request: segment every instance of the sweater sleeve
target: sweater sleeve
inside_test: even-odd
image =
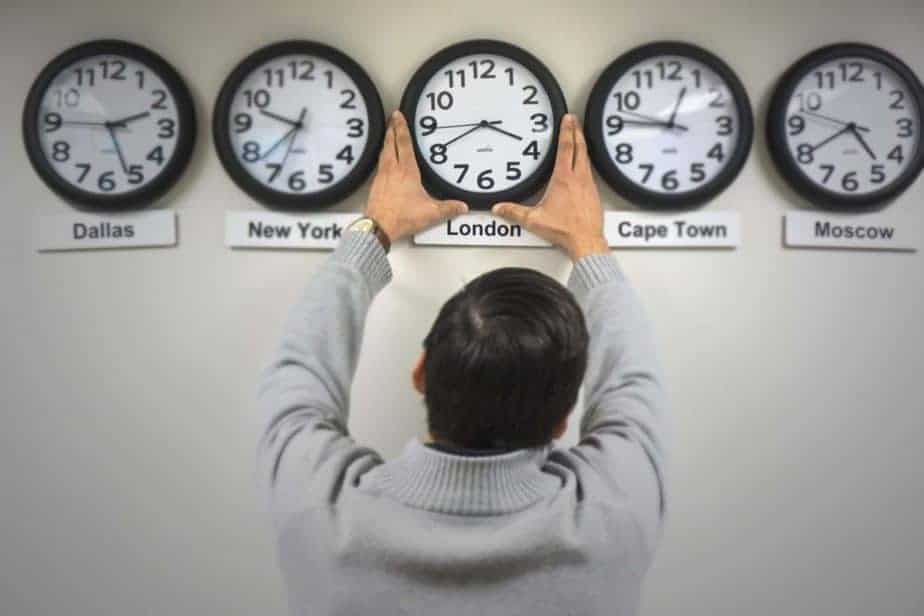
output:
[[[654,336],[640,302],[612,255],[592,255],[577,261],[568,283],[583,309],[590,335],[589,358],[584,384],[585,407],[580,426],[580,442],[570,451],[601,479],[593,484],[626,502],[639,525],[649,552],[653,552],[659,536],[666,507],[665,469],[666,405],[661,370],[656,359]]]
[[[366,467],[382,462],[374,451],[358,446],[349,435],[347,428],[350,392],[368,309],[374,297],[391,279],[391,271],[383,248],[373,234],[347,231],[337,248],[310,280],[300,299],[289,314],[280,342],[261,378],[258,393],[264,425],[258,447],[258,479],[267,492],[270,508],[278,525],[290,514],[302,510],[313,503],[335,500],[351,469]]]

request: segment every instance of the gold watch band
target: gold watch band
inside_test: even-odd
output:
[[[391,240],[376,220],[368,216],[363,216],[353,222],[348,226],[348,230],[371,233],[376,237],[382,246],[386,254],[390,252]]]

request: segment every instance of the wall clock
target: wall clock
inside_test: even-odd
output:
[[[401,108],[412,129],[416,154],[424,182],[430,191],[441,197],[463,200],[472,208],[486,209],[498,201],[519,201],[533,194],[548,180],[553,168],[559,123],[567,108],[561,89],[549,70],[531,54],[513,45],[491,40],[474,40],[456,44],[442,50],[425,62],[412,77],[402,97]]]
[[[179,179],[191,156],[196,132],[195,114],[191,95],[177,72],[159,56],[140,46],[121,41],[103,40],[83,44],[66,51],[51,61],[40,73],[28,94],[23,115],[23,135],[29,159],[42,180],[60,196],[77,205],[97,209],[121,209],[147,205],[162,195]]]
[[[753,119],[748,96],[737,76],[720,58],[697,46],[678,42],[657,42],[637,48],[618,58],[605,69],[592,89],[585,114],[585,127],[589,152],[596,169],[617,193],[645,209],[674,209],[697,206],[716,196],[734,180],[746,161],[753,138]]]
[[[783,75],[773,95],[767,121],[767,134],[771,154],[780,172],[799,194],[817,206],[837,210],[865,210],[882,206],[908,188],[921,170],[923,152],[920,139],[923,94],[919,80],[901,60],[878,48],[859,44],[838,44],[819,49],[801,59]]]
[[[384,135],[384,113],[379,95],[369,76],[355,61],[336,49],[316,42],[286,41],[260,49],[242,61],[225,81],[215,105],[213,128],[216,150],[228,174],[249,195],[267,206],[298,210],[324,207],[344,198],[358,188],[374,168]]]

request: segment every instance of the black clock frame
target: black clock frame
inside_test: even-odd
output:
[[[384,138],[385,124],[384,110],[378,90],[365,70],[356,61],[336,48],[315,41],[299,40],[286,40],[263,47],[244,58],[226,78],[215,104],[213,116],[213,138],[217,154],[228,175],[244,192],[267,207],[285,210],[317,210],[331,205],[349,196],[363,184],[375,167]],[[230,138],[230,108],[241,82],[262,64],[285,55],[310,55],[320,57],[336,65],[352,78],[365,102],[368,113],[368,136],[365,148],[352,170],[339,181],[320,191],[301,194],[286,193],[271,189],[255,179],[237,159]]]
[[[734,71],[716,55],[696,45],[675,41],[660,41],[639,46],[620,56],[604,69],[592,89],[585,111],[585,129],[589,155],[597,171],[615,192],[643,209],[656,210],[678,210],[695,208],[716,197],[734,181],[747,161],[753,140],[754,124],[750,100],[744,87]],[[675,193],[662,193],[643,188],[624,174],[610,157],[604,134],[603,111],[614,84],[628,71],[642,61],[658,56],[682,56],[706,65],[721,78],[730,90],[737,110],[739,137],[725,167],[709,182],[693,190]]]
[[[551,72],[539,59],[520,47],[500,41],[488,39],[473,39],[454,44],[439,51],[422,64],[411,78],[402,96],[400,108],[408,122],[416,155],[424,184],[430,193],[440,198],[463,200],[473,209],[489,209],[494,203],[508,201],[519,202],[536,193],[550,179],[554,166],[561,120],[567,112],[567,105],[562,89]],[[461,189],[440,177],[427,162],[419,146],[416,135],[416,113],[417,103],[426,85],[435,73],[457,58],[476,54],[487,54],[504,56],[522,65],[534,74],[548,95],[552,111],[553,132],[548,151],[537,169],[514,186],[505,190],[488,193],[474,192]]]
[[[22,131],[27,154],[34,169],[47,186],[64,199],[77,206],[100,211],[113,211],[144,207],[165,194],[180,178],[188,165],[193,152],[197,130],[195,110],[191,93],[178,72],[164,59],[152,51],[139,45],[121,40],[106,39],[87,42],[68,49],[49,62],[35,80],[27,96],[22,117]],[[99,194],[80,189],[61,176],[48,161],[40,144],[38,123],[41,103],[48,88],[61,71],[86,58],[99,55],[122,56],[142,64],[158,75],[168,89],[177,107],[178,137],[173,154],[157,177],[147,184],[134,190],[114,195]]]
[[[766,131],[769,152],[779,172],[797,193],[815,206],[826,210],[852,212],[874,211],[884,207],[911,186],[924,167],[924,143],[919,139],[916,151],[905,171],[892,182],[879,190],[861,195],[847,195],[834,192],[820,186],[802,171],[799,164],[792,157],[787,146],[786,123],[787,107],[796,87],[804,76],[819,66],[837,58],[859,57],[875,61],[887,66],[906,82],[918,110],[917,125],[919,131],[924,129],[924,87],[916,75],[903,61],[883,49],[862,43],[837,43],[820,48],[804,56],[789,68],[778,81],[771,99],[766,122]]]

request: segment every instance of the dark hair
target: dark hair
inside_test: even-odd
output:
[[[550,442],[555,429],[567,415],[575,403],[587,364],[588,334],[583,314],[573,295],[557,281],[536,271],[522,268],[503,268],[485,274],[470,282],[443,306],[425,340],[425,400],[428,411],[428,427],[434,438],[462,447],[479,449],[532,447]]]

